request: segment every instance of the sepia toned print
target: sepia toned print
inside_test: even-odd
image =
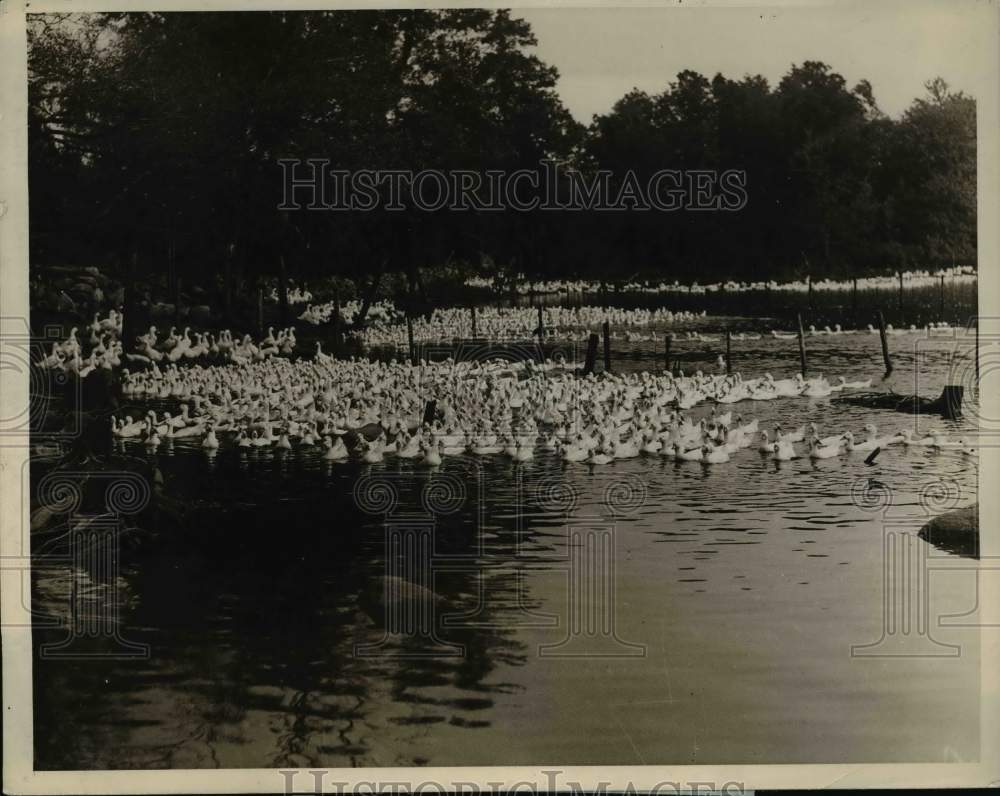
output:
[[[996,247],[982,208],[995,205],[995,140],[981,134],[996,113],[995,46],[982,31],[998,21],[995,4],[828,6],[649,8],[22,9],[26,195],[17,212],[27,234],[4,248],[4,504],[22,507],[4,520],[4,661],[13,792],[71,791],[75,772],[93,772],[109,790],[341,791],[350,789],[589,790],[740,793],[782,782],[811,786],[818,764],[840,766],[851,785],[989,784],[996,704],[983,698],[996,650],[988,472],[997,447],[995,401],[988,390],[1000,327],[989,312]]]

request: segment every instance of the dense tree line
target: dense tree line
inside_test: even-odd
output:
[[[422,270],[444,264],[549,277],[699,279],[840,275],[975,262],[975,102],[935,79],[898,121],[882,114],[866,81],[852,88],[828,66],[814,61],[791,67],[776,87],[758,75],[732,79],[684,71],[659,94],[632,91],[585,128],[573,119],[556,94],[557,71],[532,54],[533,36],[528,24],[505,11],[462,9],[283,13],[143,13],[31,17],[29,58],[29,110],[31,250],[33,264],[95,264],[131,280],[155,273],[205,283],[228,305],[240,287],[262,276],[310,278],[337,274],[370,285],[383,273],[402,274],[419,294]],[[747,204],[736,211],[423,211],[282,211],[282,158],[328,158],[340,169],[536,170],[543,158],[559,163],[564,184],[611,170],[610,192],[620,192],[629,170],[642,182],[661,169],[745,172]]]

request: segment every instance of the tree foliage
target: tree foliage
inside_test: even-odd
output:
[[[233,285],[280,273],[305,278],[337,274],[363,282],[380,270],[400,272],[418,284],[420,268],[448,262],[491,263],[535,275],[665,279],[771,278],[808,273],[845,275],[896,267],[975,262],[975,101],[935,79],[898,121],[882,115],[867,81],[850,88],[828,65],[812,61],[793,67],[774,88],[760,75],[733,79],[683,71],[657,95],[633,90],[585,128],[574,120],[557,97],[557,71],[533,55],[534,37],[527,23],[502,10],[460,9],[327,12],[155,13],[32,16],[28,71],[32,262],[111,265],[127,276],[163,273],[212,285],[227,302]],[[535,170],[546,157],[585,178],[610,169],[612,194],[623,189],[628,171],[642,182],[661,169],[745,171],[748,204],[736,212],[646,211],[453,211],[281,212],[281,158],[328,158],[339,169]]]

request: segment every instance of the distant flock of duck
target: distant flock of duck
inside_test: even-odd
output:
[[[854,289],[854,280],[815,280],[807,278],[785,282],[769,281],[741,282],[732,281],[704,284],[681,285],[679,281],[652,283],[631,281],[621,286],[621,291],[637,293],[667,293],[688,292],[700,294],[718,292],[734,293],[767,290],[787,292],[829,291],[845,291]],[[540,294],[599,292],[606,283],[594,280],[528,280],[522,273],[514,279],[513,291],[523,295],[534,293]],[[934,286],[942,277],[953,282],[975,282],[977,277],[973,266],[957,266],[938,270],[918,270],[903,272],[904,285],[911,287]],[[861,277],[856,280],[859,290],[892,289],[898,285],[898,274],[882,276]],[[500,287],[494,278],[482,277],[471,277],[464,283],[471,287],[493,289],[499,292],[510,292],[511,286]]]
[[[441,342],[462,339],[478,338],[495,341],[523,340],[537,334],[539,325],[538,309],[530,307],[501,308],[486,306],[476,309],[475,330],[469,308],[456,307],[435,309],[428,317],[416,317],[411,320],[414,342]],[[567,340],[585,340],[591,331],[599,329],[605,321],[615,327],[625,327],[627,340],[638,338],[628,330],[655,325],[668,325],[698,321],[707,316],[705,312],[672,311],[667,309],[629,309],[595,306],[565,307],[554,306],[541,309],[545,338]],[[387,321],[367,320],[365,329],[355,334],[364,346],[401,347],[408,345],[408,333],[403,315],[398,312]],[[620,332],[614,331],[611,336],[616,339]]]
[[[47,355],[37,363],[43,369],[60,370],[84,377],[99,369],[115,369],[125,364],[147,367],[153,364],[259,362],[274,356],[290,357],[299,353],[294,326],[276,331],[271,327],[259,341],[247,333],[237,338],[227,328],[215,333],[172,328],[163,335],[154,325],[136,339],[134,350],[125,353],[121,340],[123,315],[112,309],[104,319],[98,315],[82,332],[74,326],[66,340],[53,342]],[[664,326],[701,321],[706,313],[675,312],[665,309],[629,309],[585,306],[577,307],[550,307],[543,310],[545,338],[581,342],[606,321],[612,326],[611,339],[632,342],[655,341],[662,331],[641,331],[655,325]],[[476,309],[476,337],[489,341],[523,340],[538,331],[538,309],[484,307]],[[409,338],[402,313],[388,300],[371,304],[365,329],[351,333],[366,347],[407,348]],[[445,342],[472,337],[472,320],[469,308],[436,308],[430,316],[412,320],[414,342]],[[943,321],[926,324],[923,328],[894,329],[890,323],[886,328],[888,335],[927,334],[954,334],[956,329]],[[818,329],[811,325],[806,333],[809,337],[880,333],[871,325],[859,330],[844,330],[839,324]],[[333,304],[309,305],[299,317],[315,324],[331,319]],[[676,341],[720,342],[725,336],[690,329],[676,334]],[[348,301],[340,308],[345,323],[351,323],[361,307],[360,302]],[[762,334],[738,331],[730,336],[733,341],[758,341]],[[773,329],[769,336],[779,340],[797,340],[797,333]],[[720,354],[717,365],[722,368],[726,365]]]
[[[953,441],[938,433],[918,439],[911,433],[882,436],[869,424],[859,441],[851,431],[821,437],[815,423],[786,432],[779,424],[771,433],[713,405],[710,415],[697,421],[685,413],[697,404],[817,396],[870,385],[864,382],[830,384],[824,377],[775,379],[769,374],[750,380],[734,375],[608,374],[578,378],[552,363],[454,362],[409,364],[334,359],[321,353],[311,360],[268,359],[232,365],[153,366],[141,373],[123,372],[123,393],[134,401],[176,399],[179,411],[111,418],[111,432],[117,439],[132,440],[153,450],[176,439],[190,438],[212,453],[224,444],[243,449],[317,449],[327,461],[359,460],[372,464],[393,456],[435,467],[452,455],[506,456],[516,462],[530,461],[540,449],[567,461],[599,465],[644,455],[719,465],[741,450],[751,448],[777,460],[833,458],[895,445],[930,446],[974,456],[976,452],[964,439]],[[423,422],[427,401],[437,402],[433,422]]]
[[[952,335],[958,330],[945,321],[939,322],[930,322],[919,328],[911,323],[907,329],[895,329],[892,324],[886,324],[885,328],[887,335],[898,336],[914,334],[939,334]],[[872,324],[868,324],[865,329],[853,330],[843,330],[840,324],[836,324],[832,330],[829,325],[820,329],[811,324],[805,334],[809,336],[840,335],[848,335],[857,333],[875,335],[880,335],[880,330],[875,328]],[[777,339],[797,339],[798,334],[772,330],[770,335]]]
[[[286,294],[288,303],[291,305],[306,303],[312,301],[313,295],[308,289],[300,288],[296,286],[292,286],[287,289]],[[272,287],[268,295],[268,299],[273,302],[278,302],[280,298],[277,287]]]
[[[383,300],[371,303],[366,316],[366,322],[374,325],[400,323],[404,320],[403,313],[397,309],[392,301]],[[336,301],[332,301],[316,304],[308,303],[306,309],[297,317],[301,320],[312,325],[319,325],[332,322],[336,307]],[[345,325],[353,323],[362,306],[362,302],[355,300],[348,300],[341,305],[339,314],[341,320]]]

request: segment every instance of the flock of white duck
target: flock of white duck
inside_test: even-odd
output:
[[[892,445],[927,446],[975,457],[976,451],[964,439],[950,440],[942,432],[918,439],[912,432],[879,436],[875,425],[867,425],[857,438],[851,430],[822,437],[814,422],[786,432],[779,424],[770,432],[730,411],[720,412],[716,404],[818,396],[869,386],[870,382],[830,384],[824,377],[775,379],[769,374],[751,380],[735,375],[640,373],[577,377],[553,363],[455,362],[408,364],[334,359],[321,353],[311,360],[270,359],[226,365],[178,367],[173,363],[123,375],[124,394],[136,401],[176,399],[180,411],[112,418],[112,435],[153,449],[188,437],[212,454],[224,444],[243,449],[315,449],[327,461],[361,460],[372,465],[392,456],[433,467],[453,455],[507,456],[515,462],[530,461],[539,450],[567,461],[601,466],[617,459],[651,456],[712,465],[724,463],[746,448],[781,461],[804,457],[823,459],[866,453]],[[701,402],[714,402],[709,415],[695,421],[687,411]],[[435,421],[424,423],[425,404],[436,401]]]
[[[286,293],[287,301],[291,305],[306,303],[312,301],[313,295],[308,289],[300,288],[296,286],[292,286],[287,289]],[[277,303],[280,299],[277,287],[272,287],[268,295],[269,300]]]
[[[123,316],[112,309],[106,318],[101,318],[99,314],[95,314],[93,321],[81,331],[78,327],[73,327],[65,340],[53,341],[50,346],[49,353],[36,364],[43,370],[61,371],[83,378],[100,369],[109,370],[121,366],[123,357],[123,348],[121,340]],[[83,354],[85,345],[88,350],[87,356]]]
[[[922,328],[912,324],[905,329],[897,329],[890,323],[885,326],[887,335],[894,336],[900,336],[917,334],[932,335],[953,335],[960,330],[952,326],[946,321],[926,323]],[[842,329],[840,324],[836,324],[832,329],[828,325],[818,330],[813,324],[804,332],[806,336],[829,336],[859,334],[879,335],[880,331],[871,324],[867,325],[865,329],[851,330]],[[798,334],[794,332],[786,332],[778,330],[771,330],[771,336],[777,339],[798,339]]]
[[[189,364],[201,362],[223,362],[242,363],[263,361],[273,356],[290,356],[296,353],[298,343],[293,326],[276,332],[271,326],[264,338],[255,341],[248,333],[236,340],[228,329],[213,333],[193,332],[186,326],[180,334],[174,326],[163,336],[154,325],[137,337],[134,351],[125,353],[121,342],[123,315],[112,309],[105,319],[95,314],[94,321],[81,332],[79,327],[72,327],[66,340],[53,342],[47,355],[37,362],[38,368],[75,374],[82,379],[98,369],[110,370],[129,364],[145,367],[162,364]]]
[[[243,363],[264,360],[275,355],[290,356],[296,352],[297,343],[294,327],[283,329],[276,334],[273,327],[269,327],[267,335],[255,342],[248,333],[236,340],[228,329],[221,330],[217,336],[213,333],[192,332],[187,326],[179,335],[175,327],[171,327],[168,333],[161,338],[156,327],[152,326],[137,338],[136,352],[126,354],[126,361],[146,365],[162,363],[196,362],[200,360],[212,359]]]
[[[398,323],[403,320],[403,315],[395,306],[393,302],[388,300],[383,300],[371,304],[366,315],[366,322],[374,325]],[[332,300],[316,304],[308,303],[306,309],[297,317],[301,320],[314,326],[332,322],[336,309],[336,300]],[[349,300],[341,305],[339,314],[342,322],[347,325],[353,323],[362,306],[362,302],[355,300]]]
[[[66,340],[51,343],[50,353],[37,364],[43,369],[61,370],[84,377],[99,369],[113,369],[125,364],[147,367],[154,364],[233,363],[262,362],[273,356],[292,356],[299,353],[294,326],[276,331],[271,327],[259,341],[248,334],[236,338],[228,328],[217,332],[194,332],[187,326],[180,332],[173,326],[163,335],[154,325],[137,337],[134,350],[124,353],[121,341],[123,315],[112,309],[104,319],[97,315],[82,332],[75,326]],[[586,340],[591,331],[608,322],[613,329],[611,339],[632,342],[654,341],[662,331],[642,330],[701,320],[706,313],[674,312],[664,309],[629,309],[584,306],[544,308],[543,313],[546,337],[567,340]],[[507,308],[484,307],[476,310],[476,334],[479,339],[494,341],[523,340],[537,330],[538,314],[535,308]],[[366,347],[394,347],[401,350],[409,344],[403,317],[389,300],[371,305],[366,329],[353,333]],[[472,320],[469,308],[444,308],[413,321],[415,342],[443,342],[472,337]],[[953,334],[958,330],[943,321],[899,330],[887,325],[888,335]],[[862,330],[843,330],[838,323],[834,328],[810,326],[806,333],[809,337],[880,333],[870,325]],[[688,329],[673,336],[676,341],[719,343],[725,336]],[[352,300],[340,307],[345,323],[350,323],[360,309],[360,303]],[[328,318],[333,309],[331,305],[308,305],[303,315],[318,313],[317,317]],[[750,341],[762,339],[758,333],[738,332],[731,335],[733,341]],[[779,340],[796,340],[798,334],[774,329],[769,336]],[[811,388],[819,395],[827,389],[821,385]],[[720,354],[717,365],[725,369],[725,359]],[[317,344],[316,353],[322,355],[321,345]]]
[[[411,320],[414,342],[443,342],[474,337],[494,341],[513,341],[524,340],[536,334],[539,326],[539,309],[530,307],[500,308],[488,306],[476,309],[475,329],[470,308],[455,307],[434,309],[429,317],[418,317]],[[657,325],[665,326],[701,320],[707,314],[663,309],[629,309],[595,306],[565,307],[554,306],[541,309],[545,338],[565,340],[585,340],[591,332],[600,329],[604,322],[626,330],[612,332],[612,339],[652,339],[652,334],[647,336],[631,330]],[[408,345],[408,333],[402,313],[396,312],[383,321],[369,319],[365,329],[355,334],[363,345],[371,347],[403,347]]]
[[[613,328],[610,339],[631,342],[654,342],[663,331],[641,331],[650,327],[665,327],[704,320],[706,312],[673,311],[666,309],[627,309],[589,305],[577,307],[548,307],[542,309],[543,331],[546,338],[567,341],[583,341],[607,321]],[[474,327],[470,308],[455,307],[435,309],[428,317],[415,317],[411,323],[414,343],[438,343],[474,337],[494,341],[519,341],[537,334],[539,324],[538,309],[530,307],[500,308],[485,306],[477,309]],[[406,348],[410,342],[403,313],[390,301],[382,301],[370,306],[364,330],[349,333],[367,347]],[[939,335],[956,333],[956,329],[943,320],[899,330],[887,323],[886,332],[892,336],[915,334]],[[330,322],[334,316],[334,301],[323,304],[309,304],[299,318],[314,325]],[[859,333],[878,335],[880,331],[869,324],[865,329],[844,329],[837,324],[818,329],[812,324],[805,333],[809,337],[847,335]],[[718,343],[724,336],[696,331],[686,331],[676,339]],[[360,302],[350,301],[341,306],[341,318],[346,325],[352,323],[361,307]],[[759,333],[738,332],[731,335],[733,341],[749,341],[762,339]],[[797,340],[797,333],[775,329],[770,332],[772,339]]]
[[[678,281],[653,283],[631,281],[621,287],[625,292],[659,293],[691,292],[696,293],[726,292],[730,293],[767,290],[805,293],[811,289],[815,291],[848,291],[854,288],[855,280],[835,280],[829,279],[815,280],[807,278],[784,282],[771,281],[739,282],[733,281],[704,284],[681,285]],[[602,283],[594,280],[527,280],[522,273],[516,276],[513,291],[522,294],[540,294],[596,292],[602,290]],[[902,273],[904,285],[911,288],[933,286],[943,277],[951,282],[972,282],[976,280],[976,269],[971,266],[958,266],[934,271],[922,269]],[[859,290],[892,289],[898,285],[899,274],[857,278],[856,283]],[[496,285],[495,280],[485,277],[470,277],[465,283],[473,287],[494,289]]]

